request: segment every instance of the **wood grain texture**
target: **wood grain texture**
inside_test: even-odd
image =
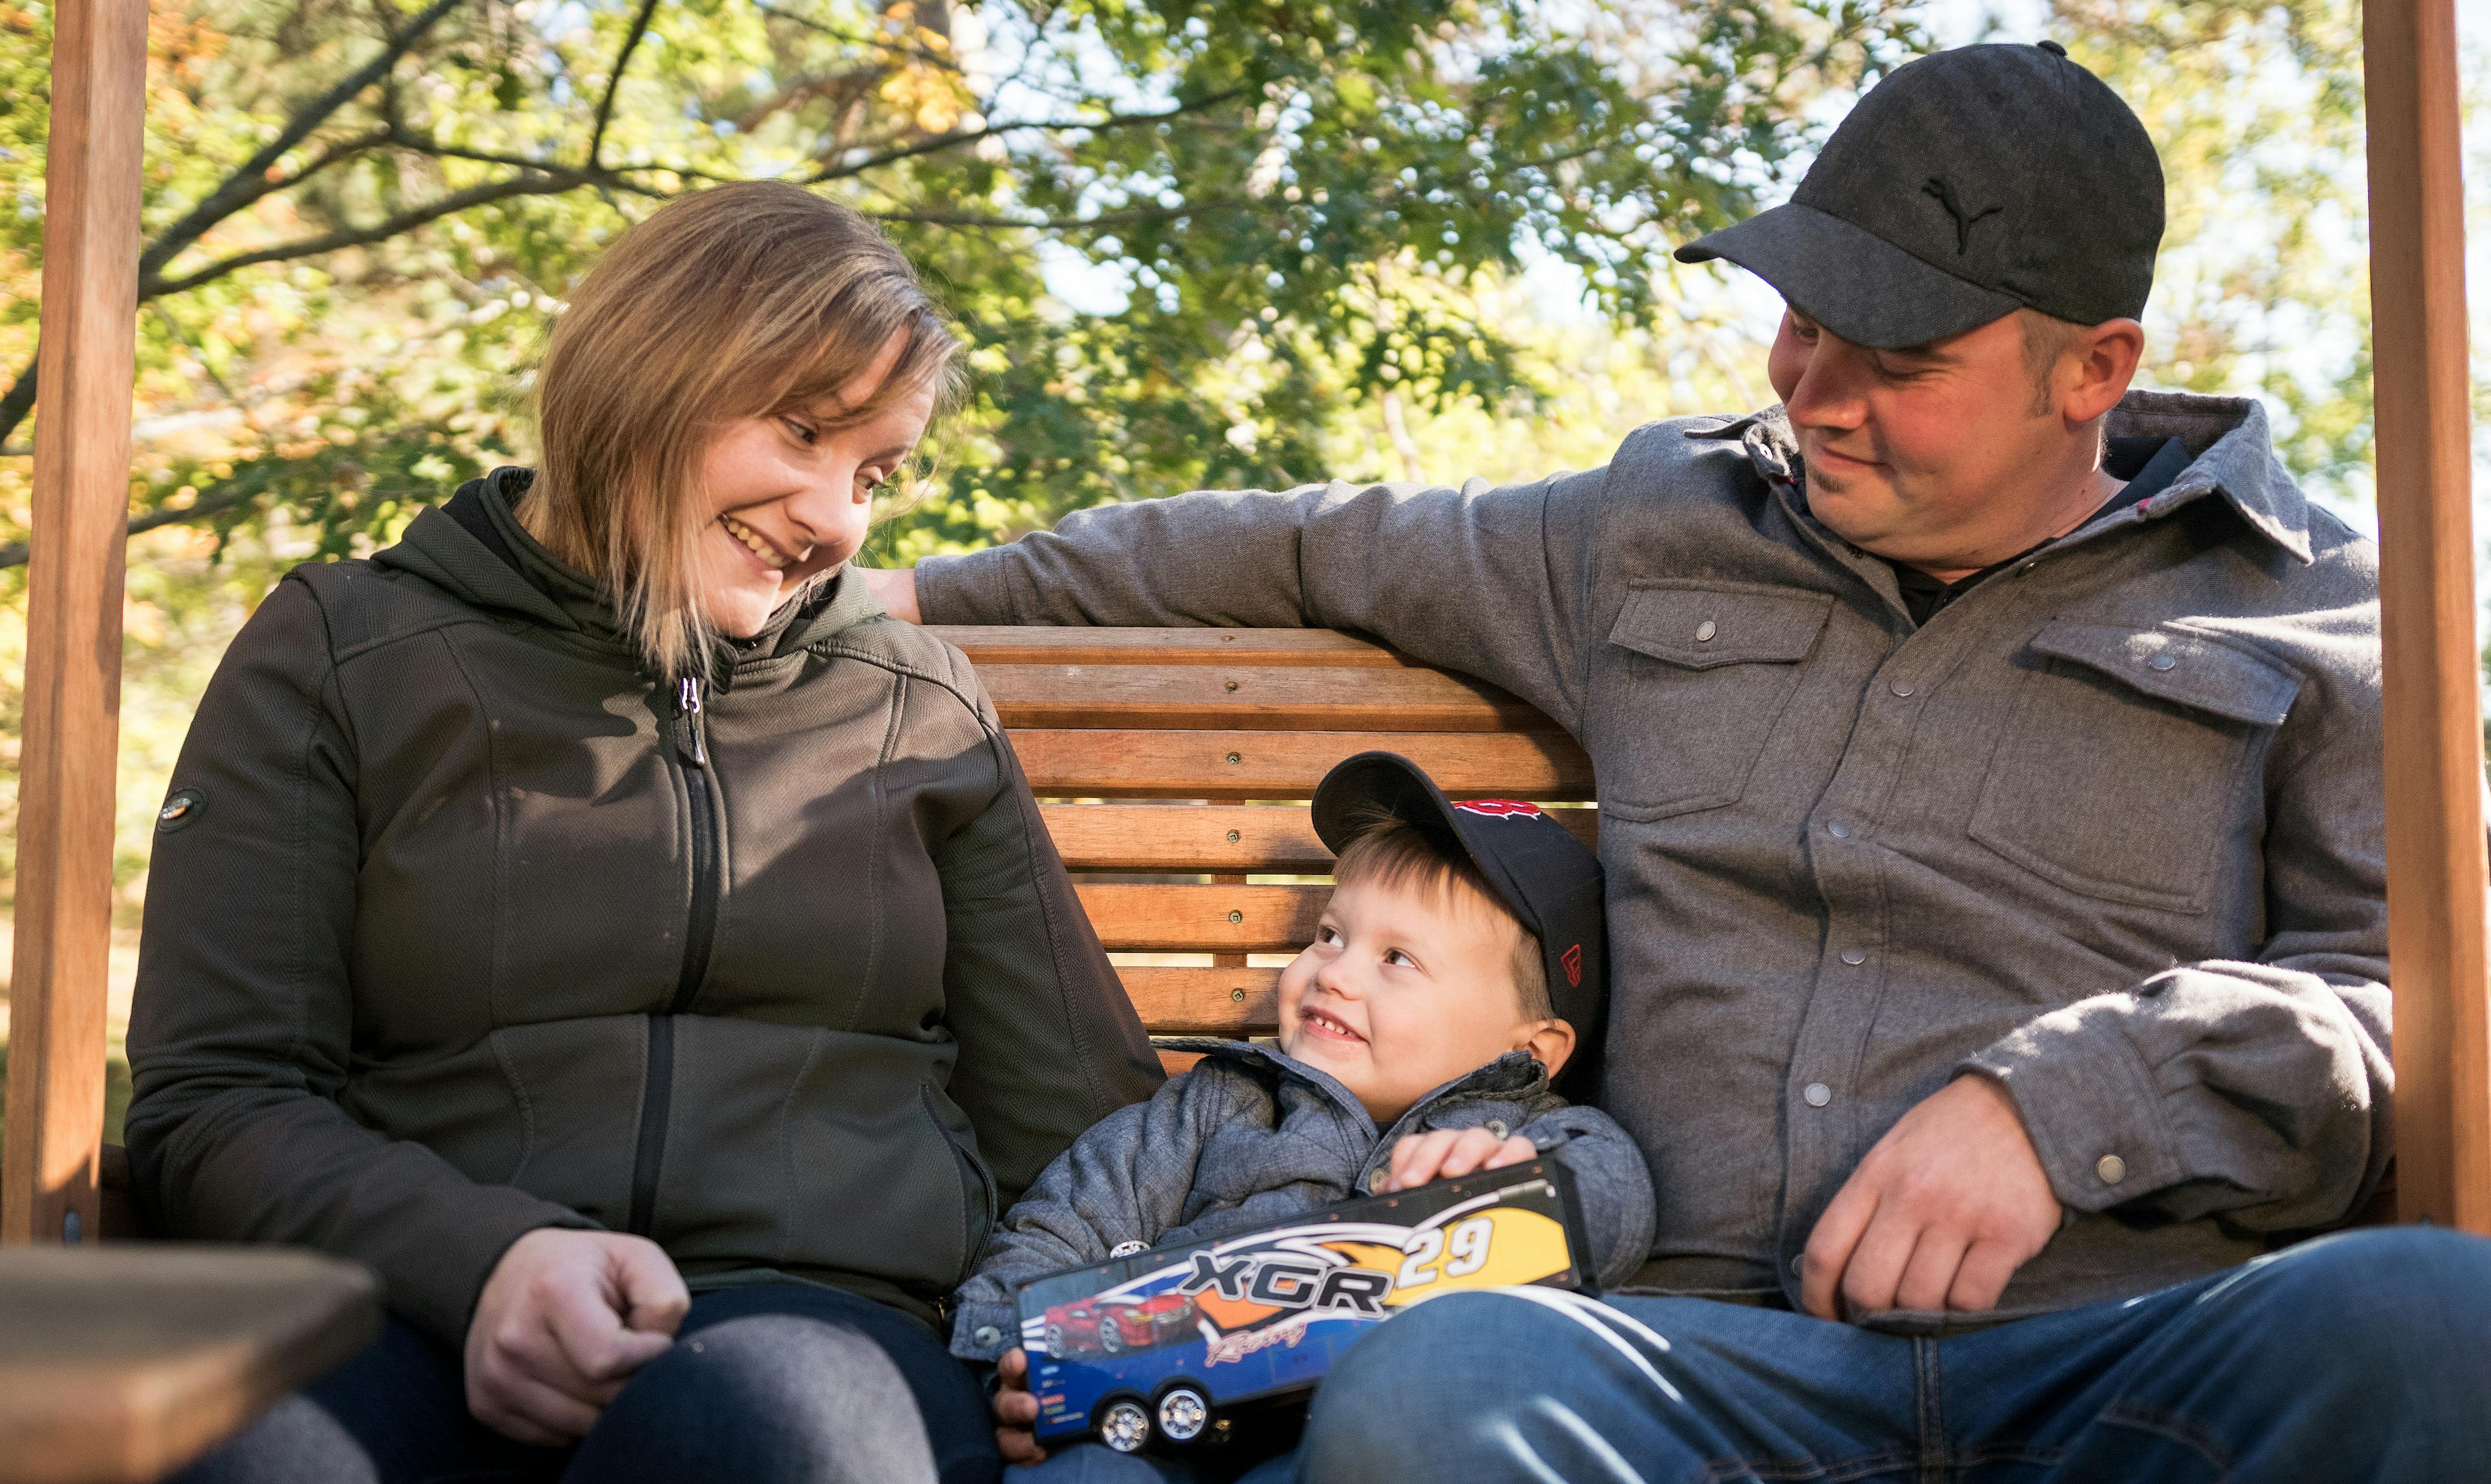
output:
[[[1359,751],[1379,748],[1406,755],[1428,771],[1450,795],[1577,800],[1592,796],[1591,763],[1569,739],[1555,734],[1070,730],[1042,729],[1015,731],[1011,739],[1037,794],[1055,798],[1168,798],[1304,800],[1333,764]]]
[[[1329,887],[1173,885],[1081,885],[1075,890],[1102,944],[1110,950],[1159,951],[1295,952],[1310,941]]]
[[[1528,704],[1484,684],[1431,669],[1327,668],[1261,665],[992,664],[978,671],[1009,728],[1080,728],[1443,731],[1464,732],[1557,731],[1555,724]]]
[[[1211,1034],[1238,1038],[1274,1032],[1277,1023],[1277,982],[1281,971],[1270,968],[1213,968],[1119,966],[1117,971],[1140,1019],[1153,1034]]]
[[[1103,627],[1023,626],[932,626],[929,631],[960,648],[977,666],[1008,664],[1132,664],[1155,665],[1225,664],[1404,667],[1418,663],[1375,642],[1329,629]]]
[[[1210,872],[1306,875],[1330,874],[1333,857],[1315,834],[1306,808],[1293,804],[1262,805],[1069,804],[1042,804],[1041,815],[1066,864],[1077,870],[1187,873]],[[1598,814],[1595,809],[1559,807],[1548,812],[1590,846],[1597,849]]]
[[[2374,0],[2364,7],[2382,640],[2385,663],[2385,769],[2390,963],[2395,995],[2397,1198],[2400,1214],[2491,1235],[2491,959],[2486,959],[2486,866],[2471,501],[2470,401],[2456,33],[2452,0]]]
[[[0,1484],[132,1484],[159,1479],[240,1429],[276,1400],[317,1377],[377,1336],[381,1320],[376,1284],[366,1270],[317,1255],[278,1249],[136,1243],[67,1250],[28,1247],[0,1252]]]
[[[0,1242],[60,1241],[70,1221],[91,1233],[99,1222],[97,1168],[103,1124],[111,858],[133,364],[147,10],[145,0],[59,0],[54,18],[28,597],[5,1150],[0,1152]]]

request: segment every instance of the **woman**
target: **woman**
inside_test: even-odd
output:
[[[201,704],[159,824],[130,1044],[137,1086],[127,1132],[142,1202],[172,1236],[308,1244],[375,1269],[391,1318],[379,1343],[202,1466],[203,1475],[254,1479],[492,1477],[960,1480],[997,1471],[982,1397],[932,1328],[998,1210],[1086,1125],[1156,1086],[1157,1063],[1078,907],[995,716],[957,652],[884,615],[845,566],[865,534],[871,491],[900,470],[952,384],[955,343],[904,260],[860,217],[790,186],[748,183],[673,202],[622,239],[585,279],[553,335],[539,379],[543,466],[473,480],[371,560],[303,567],[277,588],[236,640]]]

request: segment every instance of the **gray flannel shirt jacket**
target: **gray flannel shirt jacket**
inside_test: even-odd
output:
[[[2121,1297],[2210,1272],[2357,1210],[2391,1155],[2376,547],[2305,500],[2274,456],[2256,402],[2137,392],[2109,420],[2112,437],[2181,437],[2194,460],[2170,487],[2032,554],[1916,627],[1888,568],[1807,515],[1794,443],[1780,414],[1663,421],[1630,434],[1607,468],[1502,488],[1320,485],[1281,493],[1208,492],[1083,511],[1010,546],[919,565],[919,598],[928,623],[1318,626],[1357,630],[1525,696],[1581,740],[1597,770],[1614,984],[1603,1106],[1644,1149],[1657,1186],[1656,1238],[1637,1289],[1795,1301],[1795,1264],[1818,1216],[1868,1149],[1904,1112],[1969,1068],[1997,1078],[2011,1092],[2068,1219],[2014,1279],[1993,1320]],[[1897,1328],[1948,1321],[1895,1313]]]

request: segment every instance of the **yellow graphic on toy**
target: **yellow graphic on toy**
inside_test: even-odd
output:
[[[1569,1271],[1574,1267],[1563,1224],[1539,1210],[1497,1206],[1447,1223],[1414,1230],[1402,1247],[1350,1239],[1325,1240],[1309,1244],[1344,1257],[1350,1269],[1379,1274],[1381,1282],[1360,1286],[1358,1297],[1389,1311],[1451,1292],[1533,1284]],[[1238,1283],[1235,1298],[1218,1292],[1222,1285],[1205,1284],[1197,1299],[1200,1315],[1223,1332],[1248,1328],[1304,1302],[1263,1303],[1253,1295],[1301,1298],[1294,1291],[1274,1295],[1275,1284]],[[1325,1287],[1336,1295],[1343,1287],[1335,1280]],[[1304,1299],[1315,1297],[1311,1283]]]

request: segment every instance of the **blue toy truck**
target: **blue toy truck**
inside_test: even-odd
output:
[[[1397,1193],[1340,1203],[1281,1225],[1216,1240],[1160,1248],[1039,1278],[1019,1288],[1018,1306],[1040,1442],[1059,1444],[1088,1434],[1123,1453],[1153,1445],[1182,1447],[1223,1438],[1240,1408],[1301,1397],[1365,1330],[1410,1305],[1448,1292],[1526,1284],[1587,1291],[1592,1281],[1575,1193],[1564,1167],[1542,1158]]]

